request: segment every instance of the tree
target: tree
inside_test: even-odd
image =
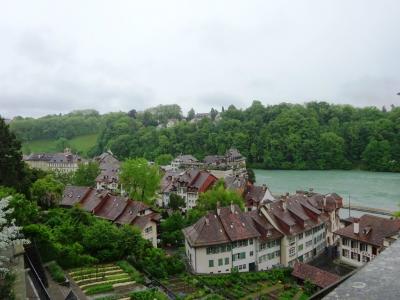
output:
[[[54,206],[58,204],[61,198],[64,189],[64,185],[60,182],[55,179],[52,175],[47,175],[47,176],[34,182],[31,188],[31,193],[32,199],[36,201],[41,207],[46,209]]]
[[[171,193],[169,199],[169,208],[171,208],[173,210],[177,210],[183,207],[185,207],[185,202],[184,198],[174,193]]]
[[[15,188],[19,191],[23,191],[24,187],[22,183],[26,174],[24,164],[22,160],[21,145],[17,140],[14,134],[9,131],[9,126],[5,124],[4,119],[0,118],[0,185],[2,185]]]
[[[149,164],[147,160],[143,158],[139,158],[135,159],[129,159],[122,163],[121,167],[120,176],[120,180],[124,188],[129,194],[131,198],[148,203],[151,203],[154,199],[155,194],[158,189],[160,182],[161,177],[157,166]]]
[[[0,187],[0,199],[8,197],[11,197],[9,201],[9,207],[13,210],[10,214],[10,217],[15,220],[16,225],[21,226],[33,223],[37,221],[39,213],[39,209],[36,203],[32,201],[26,199],[25,195],[18,193],[12,188]]]
[[[195,112],[193,108],[192,108],[188,111],[187,120],[189,121],[193,119],[194,119],[195,115]]]
[[[242,209],[244,208],[244,202],[241,196],[236,193],[236,192],[231,190],[227,190],[224,186],[223,180],[220,180],[212,189],[200,194],[197,204],[197,208],[201,211],[205,212],[211,210],[216,210],[218,201],[221,207],[230,205],[231,203],[236,204]]]
[[[173,159],[173,156],[170,154],[162,154],[158,156],[157,156],[155,160],[155,163],[160,166],[162,166],[169,165]]]
[[[67,148],[69,147],[69,143],[67,139],[63,137],[60,137],[56,142],[56,147],[57,151],[62,152]]]
[[[253,169],[249,168],[246,169],[248,177],[248,181],[252,184],[254,184],[256,181],[256,177],[254,172]]]
[[[390,145],[387,140],[379,141],[374,139],[370,141],[362,154],[363,161],[368,169],[374,171],[388,171],[390,168],[390,163],[391,159],[390,154]]]
[[[183,244],[184,237],[183,236],[182,229],[183,229],[185,225],[185,221],[181,214],[182,213],[176,212],[169,217],[164,221],[161,224],[161,240],[164,245],[166,245],[179,246]]]
[[[11,219],[10,216],[14,210],[9,207],[9,203],[13,197],[8,197],[0,199],[0,253],[2,253],[0,257],[0,275],[3,275],[9,272],[9,269],[7,264],[9,257],[7,257],[7,254],[2,254],[8,252],[9,248],[15,245],[19,244],[28,243],[28,241],[21,238],[21,227],[17,227],[15,224],[15,220]]]
[[[346,166],[346,160],[344,156],[344,139],[336,134],[332,132],[326,132],[321,135],[320,144],[320,148],[321,158],[323,162],[324,169],[338,169],[342,168]]]
[[[212,108],[211,107],[210,116],[211,120],[214,121],[215,121],[216,116],[218,115],[218,111],[216,109]]]
[[[136,118],[137,112],[135,109],[133,109],[128,112],[128,116],[134,119]]]
[[[80,164],[77,169],[73,176],[72,181],[74,185],[81,186],[94,186],[96,177],[100,174],[100,170],[99,165],[97,162],[90,162],[87,164]]]

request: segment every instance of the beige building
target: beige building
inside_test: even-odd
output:
[[[24,158],[23,160],[32,168],[40,169],[46,171],[53,171],[57,172],[66,173],[75,172],[78,168],[79,164],[86,163],[81,157],[72,153],[69,149],[65,149],[64,153],[37,153],[31,154]]]
[[[119,196],[112,195],[109,191],[102,191],[100,192],[95,189],[89,187],[67,186],[64,191],[63,198],[60,205],[64,207],[71,207],[78,204],[82,209],[91,213],[97,217],[108,220],[118,225],[130,225],[135,226],[140,229],[143,237],[150,242],[151,242],[154,247],[157,247],[157,225],[160,219],[160,215],[152,210],[151,208],[144,203]]]
[[[323,252],[328,245],[327,237],[332,235],[331,229],[336,227],[331,225],[332,215],[337,213],[341,206],[341,198],[318,194],[301,192],[291,196],[285,196],[278,200],[262,203],[255,209],[243,212],[236,206],[221,208],[214,212],[210,212],[193,225],[184,229],[186,255],[195,273],[229,273],[234,267],[240,271],[265,270],[279,265],[288,266],[293,266],[296,261],[306,262],[310,261]],[[316,208],[321,204],[320,209]]]
[[[334,233],[338,238],[338,250],[340,260],[347,264],[357,267],[360,267],[372,260],[381,252],[399,238],[400,234],[400,219],[393,219],[395,220],[369,215],[364,215],[358,219],[353,219],[353,223],[334,232]]]

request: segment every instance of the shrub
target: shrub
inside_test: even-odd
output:
[[[113,288],[112,284],[101,284],[103,285],[98,285],[91,287],[87,288],[85,292],[86,295],[91,295],[106,292],[112,291],[113,289]]]
[[[164,294],[154,289],[150,289],[144,291],[134,292],[130,294],[130,298],[133,300],[168,300],[168,297]]]
[[[58,282],[56,283],[61,283],[65,281],[65,276],[63,271],[59,265],[55,262],[50,262],[48,266],[48,269],[50,274],[54,281]]]

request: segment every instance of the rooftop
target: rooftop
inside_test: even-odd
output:
[[[293,267],[292,276],[299,278],[303,280],[308,280],[315,285],[319,287],[324,288],[329,286],[340,280],[340,276],[323,270],[313,266],[300,262],[296,262]]]
[[[347,226],[336,231],[335,233],[342,236],[367,243],[380,247],[382,247],[384,239],[400,233],[400,219],[389,219],[371,215],[366,214],[359,218],[359,234],[354,233],[354,222]]]

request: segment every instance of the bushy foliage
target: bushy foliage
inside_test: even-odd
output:
[[[57,205],[61,199],[62,194],[64,189],[64,185],[60,181],[56,180],[53,176],[49,174],[43,178],[39,179],[33,183],[30,190],[31,192],[31,198],[37,202],[37,204],[44,208],[48,208],[53,207]]]
[[[108,147],[122,159],[128,157],[144,157],[151,160],[164,153],[169,153],[175,156],[181,153],[190,153],[200,159],[209,154],[223,154],[232,146],[236,147],[248,160],[253,165],[260,168],[279,169],[344,169],[359,167],[372,170],[400,171],[400,130],[397,125],[400,121],[400,107],[393,108],[389,111],[382,111],[374,107],[356,108],[349,105],[332,105],[325,102],[311,102],[304,105],[283,103],[278,105],[264,106],[260,101],[254,101],[252,105],[243,111],[231,106],[221,113],[218,121],[206,119],[193,123],[182,121],[170,128],[157,128],[157,117],[150,112],[145,113],[141,117],[134,119],[122,114],[109,119],[109,124],[103,130],[98,141],[97,149],[99,153]],[[384,143],[379,146],[385,150],[385,159],[376,166],[373,159],[367,153],[363,154],[367,147],[373,140]]]
[[[147,289],[149,290],[134,292],[130,294],[130,299],[135,300],[167,300],[168,298],[166,295],[155,289]]]
[[[164,245],[166,245],[179,246],[183,244],[184,237],[183,236],[182,230],[185,226],[185,220],[183,216],[178,212],[176,212],[162,222],[160,226],[161,228],[161,240]]]
[[[120,259],[133,252],[140,252],[140,250],[147,242],[142,239],[140,232],[131,226],[127,226],[117,227],[111,223],[97,218],[77,208],[67,209],[56,208],[58,209],[52,209],[46,214],[42,216],[41,224],[31,224],[24,227],[24,231],[25,235],[35,242],[39,249],[42,257],[44,261],[56,260],[62,267],[67,268],[89,265],[100,262],[106,262]]]
[[[63,115],[50,115],[35,119],[33,118],[28,118],[16,117],[10,124],[11,129],[21,141],[26,141],[42,139],[58,139],[60,142],[61,152],[66,145],[62,145],[62,138],[65,141],[75,136],[84,135],[98,132],[102,124],[102,120],[104,117],[100,116],[98,112],[93,110],[82,110]]]
[[[80,164],[77,169],[73,175],[72,180],[72,184],[79,186],[94,186],[96,177],[100,174],[100,168],[98,163],[96,162],[90,162],[87,164]]]
[[[133,199],[150,203],[154,200],[155,194],[159,186],[161,178],[159,171],[159,168],[155,165],[150,165],[146,159],[142,158],[135,159],[128,159],[122,163],[119,177],[121,182],[125,189],[129,194],[129,196]]]
[[[51,276],[55,282],[61,283],[65,281],[65,276],[63,271],[59,265],[55,262],[50,262],[47,267]]]

